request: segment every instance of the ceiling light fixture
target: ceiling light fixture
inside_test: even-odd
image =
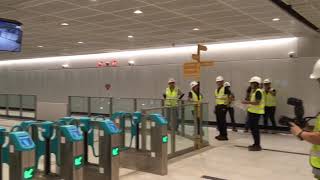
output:
[[[84,42],[80,41],[76,43],[80,44],[84,44]]]
[[[197,28],[193,28],[194,31],[199,31],[201,29]]]
[[[40,45],[36,47],[42,48],[44,46]]]
[[[280,21],[280,18],[273,18],[272,21]]]
[[[134,14],[141,14],[144,13],[140,10],[136,10],[135,9]]]
[[[70,24],[66,23],[61,23],[62,26],[68,26]]]
[[[133,38],[133,36],[131,35],[129,35],[128,38]]]

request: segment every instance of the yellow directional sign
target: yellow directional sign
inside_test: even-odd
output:
[[[200,64],[201,67],[208,66],[214,66],[214,61],[201,61]]]
[[[201,51],[207,51],[207,47],[203,45],[198,44],[198,49]]]
[[[196,77],[194,78],[200,77],[200,63],[194,62],[190,62],[188,63],[184,63],[184,76],[187,77]]]
[[[197,54],[192,54],[192,59],[195,60],[200,61],[200,56]]]

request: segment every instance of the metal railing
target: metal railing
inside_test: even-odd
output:
[[[34,95],[30,95],[12,94],[0,94],[0,116],[10,117],[23,118],[27,118],[36,119],[37,99],[38,98]]]

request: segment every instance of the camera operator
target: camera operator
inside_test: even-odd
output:
[[[303,140],[307,141],[313,145],[310,156],[310,163],[313,168],[313,173],[317,179],[320,179],[320,116],[318,115],[314,130],[313,132],[307,132],[302,129],[294,123],[290,121],[291,128],[291,132],[300,139]],[[310,76],[310,78],[316,80],[320,83],[320,59],[319,59],[314,66],[313,72]]]

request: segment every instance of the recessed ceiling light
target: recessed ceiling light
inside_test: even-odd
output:
[[[92,2],[96,2],[98,0],[89,0]]]
[[[40,45],[36,47],[43,48],[41,47],[44,47]]]
[[[199,31],[201,29],[197,28],[193,28],[194,31]]]
[[[66,23],[61,23],[62,26],[68,26],[70,24]]]
[[[131,35],[129,35],[128,38],[133,38],[133,36]]]
[[[76,43],[80,44],[84,44],[84,42],[80,41]]]
[[[137,14],[141,14],[144,13],[140,10],[135,10],[134,13]]]
[[[273,18],[272,21],[280,21],[280,18]]]

